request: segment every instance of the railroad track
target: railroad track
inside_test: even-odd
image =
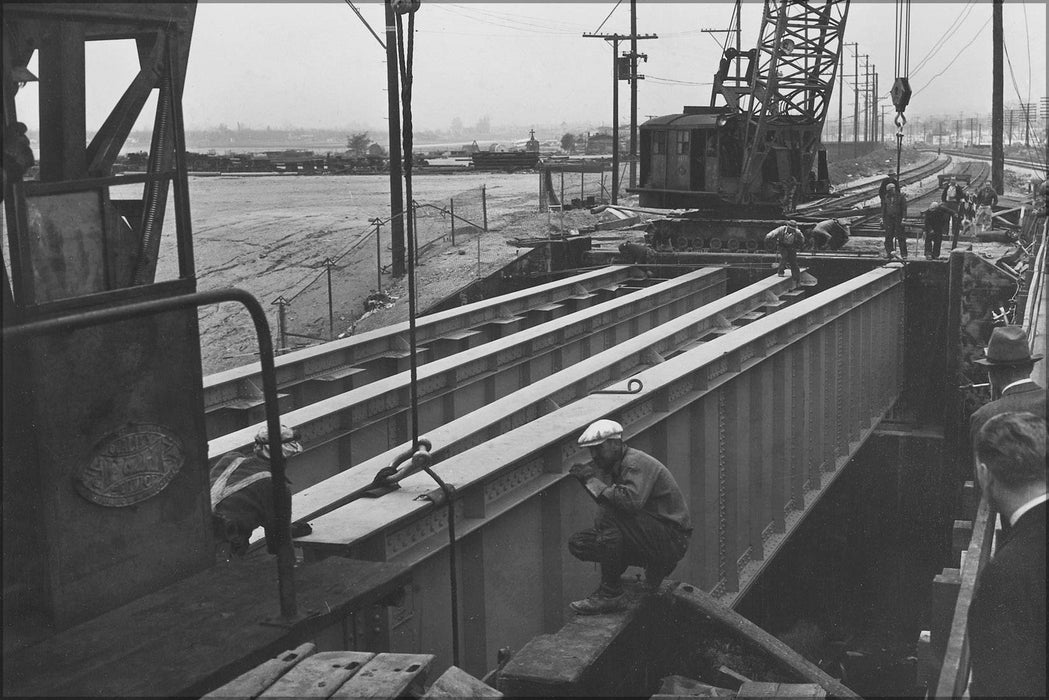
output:
[[[924,225],[921,213],[932,201],[940,201],[942,191],[938,183],[925,188],[918,194],[910,198],[908,205],[909,216],[904,219],[904,223],[909,233],[916,233],[922,230]],[[880,208],[870,207],[851,223],[852,236],[884,236],[880,226]],[[969,190],[977,190],[990,176],[990,168],[988,164],[976,163],[962,163],[954,170],[955,174],[970,176]]]
[[[798,213],[807,218],[842,218],[856,215],[857,211],[851,207],[875,197],[880,189],[881,179],[873,182],[854,186],[840,190],[842,196],[829,199],[819,200],[798,207]],[[918,182],[948,167],[953,160],[948,156],[900,172],[901,185],[905,186]]]
[[[1047,167],[1045,162],[1028,161],[1016,159],[1004,159],[1004,163],[1011,166],[1025,168],[1037,171],[1044,176]],[[991,156],[986,154],[954,150],[942,150],[942,153],[960,157],[970,158],[978,160],[987,161],[991,161]]]

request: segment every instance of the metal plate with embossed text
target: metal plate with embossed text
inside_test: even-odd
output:
[[[130,423],[101,439],[95,446],[88,461],[79,467],[74,475],[74,484],[79,494],[91,502],[108,507],[122,507],[136,504],[152,497],[164,489],[178,473],[186,459],[182,442],[173,432],[162,426],[144,423]]]

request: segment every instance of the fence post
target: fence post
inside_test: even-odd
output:
[[[450,202],[449,209],[450,207],[451,225],[451,242],[454,247],[455,245],[455,223],[454,200],[454,196],[448,201]]]
[[[488,217],[487,213],[486,190],[486,185],[482,184],[482,198],[483,220],[483,229],[486,234],[488,231]]]
[[[481,234],[479,233],[477,237],[477,277],[480,278],[481,274]]]
[[[331,257],[327,257],[323,262],[326,267],[328,294],[329,328],[329,340],[334,340],[334,325],[333,302],[332,279],[332,269],[335,264]]]
[[[413,199],[411,204],[412,212],[412,231],[414,258],[413,265],[418,266],[419,264],[419,253],[418,232],[417,215],[418,203]]]
[[[276,350],[277,354],[283,354],[286,350],[287,346],[286,335],[286,328],[285,307],[291,303],[282,296],[280,296],[272,303],[278,305],[278,331],[279,345]]]
[[[381,219],[377,217],[369,220],[375,225],[376,253],[377,285],[377,292],[381,293],[382,289],[381,274],[382,274],[381,257],[381,243],[380,239]]]

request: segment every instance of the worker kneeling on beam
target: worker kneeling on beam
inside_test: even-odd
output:
[[[264,427],[255,435],[253,455],[245,455],[235,451],[224,454],[210,471],[212,516],[214,534],[221,546],[228,547],[230,553],[240,556],[246,554],[252,532],[261,526],[269,532],[275,522],[270,466],[269,437],[268,430]],[[286,459],[304,451],[298,432],[281,424],[281,452]],[[309,525],[292,526],[292,537],[308,534]]]
[[[604,418],[590,425],[578,440],[578,444],[591,450],[592,463],[572,465],[569,473],[580,481],[598,504],[599,510],[594,527],[574,534],[568,541],[569,552],[579,560],[598,562],[601,569],[601,584],[589,597],[569,604],[579,614],[596,614],[616,611],[626,607],[621,577],[630,565],[645,567],[645,589],[653,592],[684,556],[692,531],[691,521],[684,496],[667,467],[648,454],[624,445],[622,425]]]

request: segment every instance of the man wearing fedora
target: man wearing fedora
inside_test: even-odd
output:
[[[974,444],[977,433],[990,418],[1003,412],[1029,412],[1046,420],[1046,390],[1033,381],[1030,376],[1035,363],[1042,358],[1041,354],[1031,354],[1027,335],[1020,326],[1008,325],[994,328],[986,349],[986,357],[974,361],[987,368],[993,400],[975,411],[970,418],[970,445]]]

